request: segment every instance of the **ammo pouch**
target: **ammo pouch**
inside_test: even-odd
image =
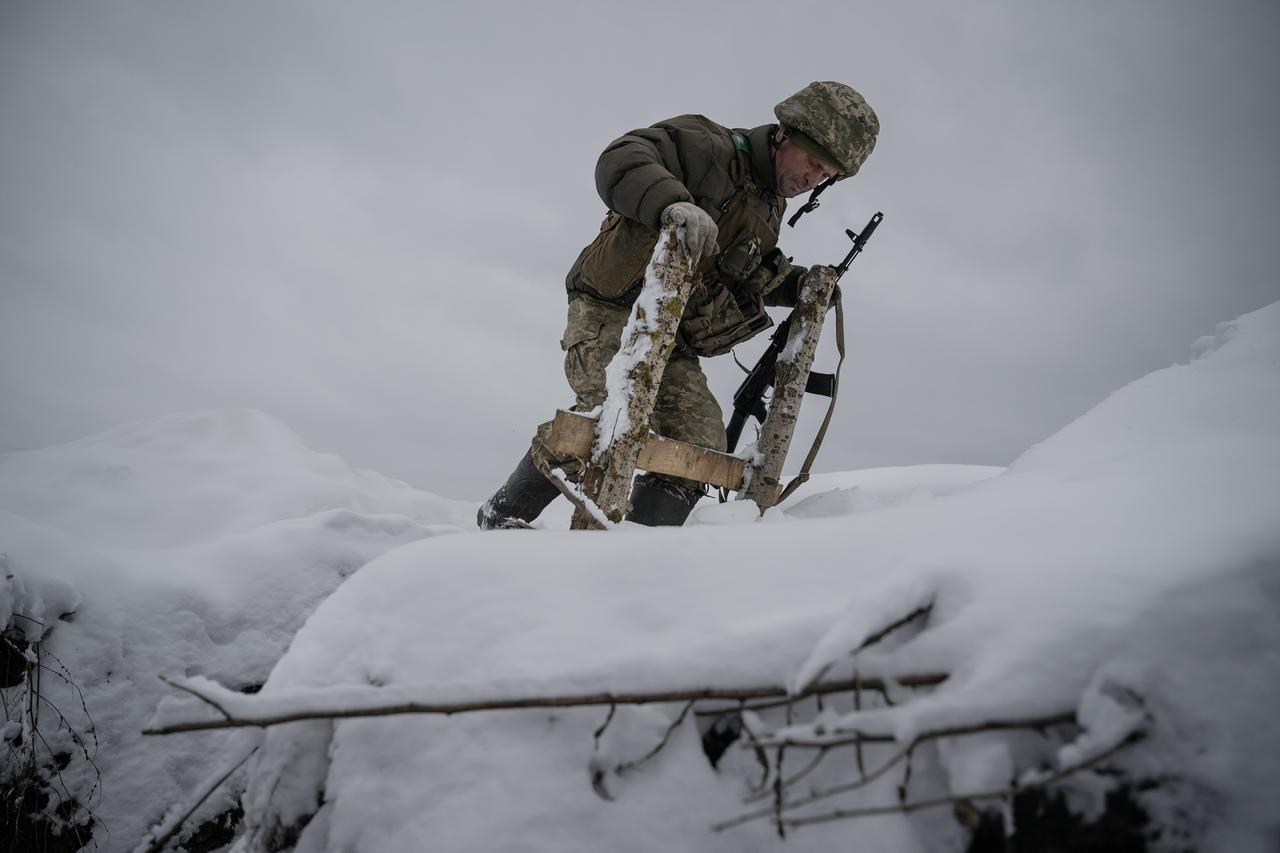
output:
[[[775,248],[758,261],[746,279],[741,282],[710,282],[691,298],[679,329],[683,341],[700,356],[714,356],[730,351],[733,347],[774,324],[765,307],[764,296],[780,285],[793,268],[781,251]]]
[[[748,230],[744,230],[717,258],[716,265],[722,280],[734,285],[741,283],[751,276],[761,264],[761,240]]]
[[[743,285],[757,292],[762,296],[766,296],[779,287],[791,273],[794,268],[789,259],[781,250],[775,247],[765,254],[760,264],[749,279]]]
[[[732,288],[722,283],[713,289],[704,289],[688,304],[679,331],[684,342],[700,356],[714,356],[727,352],[735,345],[752,337],[761,331],[773,325],[773,321],[766,312],[762,296],[744,288]]]
[[[576,277],[586,287],[589,294],[610,302],[628,303],[643,282],[645,271],[658,240],[659,233],[611,211],[603,221],[599,234],[583,251],[570,278]]]

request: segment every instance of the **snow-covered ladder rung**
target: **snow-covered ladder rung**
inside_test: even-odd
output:
[[[735,491],[741,490],[743,482],[744,460],[735,456],[650,433],[641,448],[635,468],[649,472],[682,477]],[[590,415],[558,409],[546,445],[553,453],[586,458],[591,454],[596,430],[596,419]]]

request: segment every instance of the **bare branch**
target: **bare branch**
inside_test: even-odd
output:
[[[786,747],[781,745],[777,752],[777,773],[774,784],[774,800],[773,811],[779,837],[785,839],[785,825],[782,817],[785,806],[785,786],[782,773],[784,756]]]
[[[909,785],[912,776],[914,751],[908,750],[904,763],[905,768],[903,779],[898,788],[898,798],[900,803],[905,802],[907,797]]]
[[[788,810],[862,788],[883,776],[900,763],[908,759],[914,749],[924,742],[940,738],[1020,728],[1043,728],[1050,725],[1074,722],[1074,714],[1062,714],[1056,716],[1019,721],[1012,720],[948,727],[923,733],[871,772],[854,781],[815,791],[806,796],[788,801],[785,805]],[[860,738],[864,742],[893,742],[892,736],[855,734],[851,737],[819,743],[786,739],[773,742],[762,740],[764,746],[790,747],[801,746],[822,749],[857,743]],[[754,820],[771,817],[773,809],[761,809],[740,815],[732,819],[713,825],[714,831],[720,831]]]
[[[917,619],[928,617],[934,607],[931,599],[928,603],[917,608],[869,635],[854,649],[849,652],[849,656],[855,656],[862,651],[879,642],[898,629],[904,627]],[[820,679],[828,673],[834,663],[829,663],[820,669],[815,676],[815,680]]]
[[[1074,712],[1062,712],[1035,718],[998,720],[944,727],[920,735],[915,742],[944,737],[1011,729],[1044,729],[1052,726],[1074,724],[1076,720]],[[891,735],[863,732],[852,728],[835,727],[830,730],[830,736],[822,736],[806,739],[791,737],[777,738],[761,737],[761,743],[765,746],[782,746],[819,749],[829,747],[860,742],[895,742],[896,738]]]
[[[857,817],[910,812],[967,801],[1011,797],[1027,791],[1043,789],[1109,758],[1128,745],[1142,739],[1139,733],[1132,733],[1102,752],[1033,782],[1025,784],[1014,784],[1005,788],[950,796],[894,805],[842,810],[837,810],[826,814],[784,819],[786,826],[795,827]]]
[[[792,786],[816,769],[826,757],[831,749],[824,749],[816,752],[810,762],[782,783],[784,788]],[[751,794],[745,798],[744,802],[755,802],[765,799],[769,794],[769,790],[763,790]]]
[[[600,739],[603,735],[614,718],[617,708],[617,704],[611,704],[607,717],[599,728],[595,730],[593,737],[595,748],[598,749]]]
[[[717,716],[737,710],[761,711],[783,706],[805,698],[849,691],[859,684],[863,690],[872,690],[880,693],[891,706],[888,694],[888,681],[872,678],[856,678],[850,679],[815,683],[799,693],[781,698],[743,705],[720,708],[700,709],[694,712],[698,716]],[[949,675],[938,673],[928,673],[916,675],[907,675],[893,679],[893,683],[904,687],[915,688],[934,687],[946,681]]]
[[[168,685],[191,695],[218,711],[223,716],[225,723],[233,723],[231,714],[221,705],[210,698],[204,695],[189,685],[160,675],[160,680]]]
[[[615,772],[621,775],[625,772],[634,769],[654,757],[667,745],[673,732],[682,724],[692,707],[695,700],[690,700],[678,716],[669,726],[658,744],[646,754],[638,759],[617,765]]]
[[[157,735],[225,728],[269,726],[310,719],[333,719],[416,714],[453,714],[504,709],[563,707],[580,707],[623,704],[629,705],[710,700],[734,701],[776,698],[789,702],[812,695],[815,691],[832,692],[848,689],[848,683],[819,684],[791,697],[783,685],[762,685],[731,688],[709,688],[629,693],[600,693],[531,697],[505,697],[487,700],[431,703],[411,701],[375,707],[304,707],[289,711],[235,716],[192,687],[162,678],[173,686],[191,694],[218,710],[224,718],[179,722],[145,729],[144,734]],[[903,680],[935,684],[945,680],[945,676],[929,675]],[[369,688],[374,691],[386,688]]]
[[[861,687],[860,674],[855,666],[854,677],[853,694],[855,711],[859,711],[862,709],[861,698]],[[863,743],[861,739],[855,742],[856,757],[856,765],[860,776],[866,776],[866,771],[864,757]]]
[[[877,643],[898,629],[907,625],[919,618],[926,618],[931,613],[934,602],[930,602],[914,610],[895,621],[885,626],[880,630],[868,636],[851,654],[856,654]]]
[[[766,750],[757,743],[756,736],[744,719],[741,731],[746,734],[752,745],[753,751],[762,770],[761,781],[752,787],[750,794],[766,791],[772,769],[769,764]]]

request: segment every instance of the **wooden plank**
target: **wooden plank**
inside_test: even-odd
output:
[[[744,464],[743,460],[734,456],[650,433],[648,439],[641,448],[635,467],[649,472],[678,476],[734,490],[741,490]],[[560,410],[556,413],[546,445],[554,453],[586,458],[591,452],[595,435],[596,419],[581,413]]]
[[[585,458],[590,454],[594,440],[596,419],[585,414],[557,409],[550,434],[545,442],[547,447],[552,453]]]
[[[742,459],[695,445],[652,434],[642,448],[635,467],[646,471],[683,477],[736,491],[742,487],[744,464]]]

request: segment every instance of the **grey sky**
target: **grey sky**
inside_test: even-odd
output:
[[[1226,320],[1280,298],[1271,248],[1280,223],[1275,82],[1280,79],[1280,9],[1273,2],[679,3],[38,3],[8,1],[0,15],[0,453],[70,440],[122,422],[175,411],[254,407],[276,415],[312,445],[450,497],[482,498],[507,474],[536,423],[570,400],[560,369],[564,273],[604,213],[591,181],[595,156],[614,136],[672,115],[697,111],[735,127],[768,123],[775,102],[814,79],[837,79],[857,87],[879,113],[884,133],[861,175],[835,189],[781,244],[802,263],[837,261],[847,250],[843,230],[884,209],[886,222],[845,281],[850,348],[839,410],[818,466],[823,470],[918,462],[1005,463],[1131,379],[1187,356],[1190,341]],[[739,377],[728,357],[704,362],[723,402]],[[804,416],[810,431],[823,404],[816,399]]]

